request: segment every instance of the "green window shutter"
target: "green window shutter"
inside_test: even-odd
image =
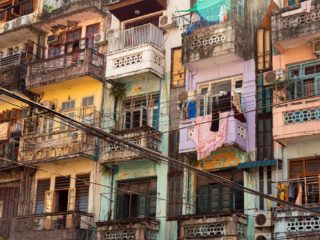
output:
[[[198,208],[199,213],[209,213],[207,212],[211,210],[211,207],[209,207],[209,201],[211,198],[211,190],[209,193],[209,186],[204,186],[200,187],[198,191],[199,191],[199,195]]]
[[[147,196],[145,195],[139,195],[138,198],[138,217],[141,218],[148,216],[147,201]]]
[[[150,193],[147,200],[148,200],[147,203],[147,211],[146,215],[150,217],[155,217],[156,215],[156,209],[157,201],[156,192],[151,192],[153,193]]]
[[[216,184],[211,186],[211,212],[216,213],[220,211],[221,211],[221,193],[220,186]]]
[[[116,218],[118,219],[122,219],[123,217],[123,212],[124,198],[124,194],[118,194],[117,197],[117,206],[116,210],[117,210],[116,214]]]

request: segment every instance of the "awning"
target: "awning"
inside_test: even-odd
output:
[[[237,168],[239,170],[244,170],[252,168],[264,167],[271,166],[276,166],[278,160],[272,159],[274,160],[267,160],[255,161],[240,163]]]

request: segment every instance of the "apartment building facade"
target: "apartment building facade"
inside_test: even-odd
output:
[[[103,130],[140,147],[143,151],[138,151],[121,144],[101,140],[92,133],[75,128],[70,122],[4,95],[0,97],[0,239],[221,239],[268,239],[306,237],[317,238],[311,234],[318,229],[318,217],[305,212],[297,211],[202,176],[172,161],[160,161],[143,153],[144,148],[180,161],[205,172],[231,180],[242,186],[298,204],[317,209],[319,203],[318,142],[318,97],[320,65],[319,58],[319,3],[315,0],[300,1],[220,0],[216,1],[134,0],[24,0],[0,0],[0,86],[75,120]]]
[[[319,202],[318,172],[319,157],[319,136],[317,116],[318,103],[319,55],[319,1],[283,1],[279,10],[274,12],[272,18],[272,42],[274,50],[273,59],[273,70],[280,73],[273,96],[273,126],[274,152],[275,158],[282,159],[282,169],[278,174],[277,182],[278,194],[282,195],[288,201],[311,208],[317,209]],[[303,211],[292,210],[282,206],[277,206],[274,210],[274,236],[291,238],[298,234],[306,236],[310,239],[317,238],[317,216]]]

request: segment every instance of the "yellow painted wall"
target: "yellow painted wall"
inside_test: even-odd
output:
[[[37,165],[39,169],[35,175],[35,180],[36,184],[39,179],[51,179],[50,184],[50,190],[55,190],[55,178],[58,176],[70,176],[70,188],[75,188],[76,181],[75,179],[76,175],[86,174],[90,173],[90,182],[94,181],[97,182],[96,174],[97,170],[97,162],[83,158],[75,158],[73,159],[56,161],[53,163],[42,163]],[[97,195],[97,186],[90,183],[89,194],[88,212],[95,213],[94,202]],[[38,187],[36,185],[35,189]],[[34,195],[36,198],[36,193]]]
[[[241,163],[243,159],[243,155],[242,152],[235,147],[223,147],[216,151],[206,158],[196,163],[196,167],[209,171],[216,169],[220,169],[228,167],[234,167]]]

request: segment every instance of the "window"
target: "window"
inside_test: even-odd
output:
[[[183,174],[175,174],[177,175],[172,175],[168,177],[169,183],[169,193],[168,212],[168,216],[170,217],[174,217],[178,216],[182,214],[182,182],[181,180],[183,176],[181,175]]]
[[[93,105],[94,103],[94,96],[89,96],[91,97],[86,97],[82,99],[82,107],[88,107]]]
[[[231,106],[231,102],[232,80],[224,80],[220,81],[215,81],[211,83],[200,85],[198,89],[198,94],[197,111],[201,117],[212,113],[213,107],[218,111],[229,111],[229,109],[224,105],[229,105],[230,108]],[[217,100],[216,97],[218,98],[218,103],[220,98],[219,95],[224,94],[226,95],[220,97],[223,98],[227,98],[231,101],[228,102],[224,99],[221,100],[219,106],[213,106],[213,100]],[[229,94],[230,96],[227,95]]]
[[[79,211],[87,212],[88,210],[89,190],[90,174],[85,174],[87,175],[77,175],[76,178],[76,210]]]
[[[54,120],[50,117],[45,117],[43,118],[42,127],[42,131],[43,137],[42,135],[42,140],[51,139],[52,139],[52,135],[54,126]]]
[[[226,212],[239,211],[244,209],[244,197],[242,191],[234,190],[228,187],[217,184],[207,185],[198,187],[197,194],[198,195],[197,200],[197,214],[219,213]]]
[[[86,27],[87,46],[90,48],[97,50],[97,46],[94,43],[94,35],[99,32],[100,26],[100,24],[92,24],[94,25],[90,25]]]
[[[320,62],[312,62],[304,64],[292,66],[288,68],[288,72],[287,93],[287,99],[297,99],[307,97],[311,97],[319,94],[320,86]]]
[[[144,126],[151,126],[157,129],[159,125],[159,111],[158,107],[159,103],[159,94],[155,94],[144,97],[141,97],[123,100],[122,127],[122,129],[129,129],[136,128]]]
[[[59,56],[60,54],[60,46],[50,46],[48,52],[48,56],[49,58],[53,58]]]
[[[172,56],[172,63],[171,68],[172,66],[171,73],[171,83],[172,87],[183,87],[185,84],[185,69],[182,63],[182,48],[176,48],[171,50],[173,51],[171,52]]]
[[[75,105],[75,101],[73,100],[69,101],[67,101],[62,103],[62,107],[61,110],[64,111],[72,109],[74,109]]]
[[[34,5],[33,0],[25,0],[27,1],[19,0],[3,0],[5,1],[0,1],[0,22],[4,22],[12,20],[18,17],[26,15],[32,13],[34,9]]]
[[[37,183],[36,208],[35,210],[36,214],[43,214],[45,209],[45,192],[49,190],[50,188],[50,179],[45,179],[41,180],[38,180]]]
[[[265,71],[270,69],[271,67],[271,36],[270,31],[263,28],[257,30],[257,67],[259,71]]]
[[[118,183],[118,189],[117,193],[116,200],[117,198],[116,207],[116,218],[119,219],[135,218],[156,217],[156,206],[157,198],[156,200],[157,192],[157,180],[158,179],[154,178],[146,180],[124,181]],[[136,193],[130,193],[130,191],[134,192]]]
[[[289,160],[289,176],[290,178],[288,187],[289,189],[289,201],[295,202],[300,201],[300,204],[319,204],[320,202],[319,186],[320,166],[320,159],[303,159],[301,160]]]

